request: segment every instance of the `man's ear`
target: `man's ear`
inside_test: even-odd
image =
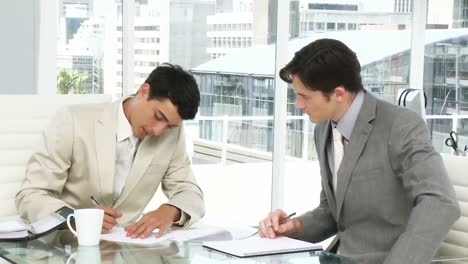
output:
[[[147,97],[149,96],[150,88],[149,84],[145,83],[142,85],[141,85],[137,93],[139,95],[144,96],[142,97]]]
[[[345,96],[346,92],[346,89],[342,86],[338,86],[337,88],[336,86],[334,93],[335,91],[335,98],[336,102],[340,102],[344,101]]]

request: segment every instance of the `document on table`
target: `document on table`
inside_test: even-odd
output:
[[[144,239],[138,238],[131,238],[126,236],[126,232],[123,228],[119,227],[115,227],[110,233],[101,235],[101,239],[104,240],[122,243],[138,244],[143,245],[147,245],[156,244],[167,240],[178,241],[184,241],[196,239],[207,236],[213,235],[219,233],[226,232],[222,228],[210,226],[200,226],[196,227],[192,227],[185,229],[177,229],[179,228],[170,229],[164,234],[158,238],[155,237],[155,233],[148,237]]]
[[[268,255],[276,254],[293,253],[301,252],[322,250],[322,247],[311,243],[282,236],[273,239],[265,238],[261,238],[257,236],[247,238],[238,240],[226,241],[218,241],[204,242],[202,246],[208,248],[239,257],[248,257]]]

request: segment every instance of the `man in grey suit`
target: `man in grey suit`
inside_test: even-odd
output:
[[[297,95],[296,106],[308,114],[311,121],[317,124],[315,130],[315,143],[320,165],[322,190],[319,207],[291,220],[281,220],[286,214],[281,210],[274,211],[259,223],[259,232],[262,237],[272,238],[283,235],[313,242],[318,242],[335,235],[334,248],[341,255],[348,256],[360,263],[383,263],[390,264],[413,263],[429,263],[452,225],[460,215],[460,209],[440,156],[433,148],[427,126],[420,116],[413,112],[378,99],[363,89],[360,73],[360,64],[354,52],[341,42],[333,39],[321,39],[311,43],[296,53],[294,57],[280,72],[280,77],[285,81],[292,84]]]
[[[198,86],[193,76],[178,66],[169,64],[162,64],[151,73],[135,95],[128,96],[117,102],[70,106],[60,110],[45,130],[38,148],[32,155],[27,165],[25,179],[16,197],[17,210],[23,218],[33,221],[64,207],[74,209],[95,207],[90,198],[92,195],[105,212],[102,232],[106,233],[118,224],[126,226],[127,235],[133,238],[150,236],[155,228],[159,229],[158,236],[174,224],[182,226],[189,225],[202,217],[204,213],[204,204],[202,191],[196,183],[186,151],[185,138],[182,120],[193,119],[198,111],[200,96]],[[154,195],[160,184],[169,201],[138,219],[145,207]]]

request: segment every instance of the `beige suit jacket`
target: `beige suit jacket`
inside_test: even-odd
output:
[[[16,207],[21,217],[33,221],[64,206],[68,206],[76,209],[94,207],[90,199],[91,195],[106,205],[111,206],[124,213],[118,222],[124,225],[136,220],[155,193],[159,185],[162,184],[162,190],[169,199],[168,204],[176,206],[191,217],[189,225],[204,216],[204,204],[202,191],[196,183],[186,151],[183,126],[168,129],[160,136],[147,136],[141,143],[137,152],[132,169],[119,199],[113,204],[112,196],[114,176],[116,141],[117,111],[120,102],[70,106],[60,110],[45,130],[38,148],[32,155],[27,165],[25,179],[16,197]]]

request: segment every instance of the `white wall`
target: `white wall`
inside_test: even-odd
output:
[[[0,33],[1,37],[0,46],[0,94],[29,94],[36,93],[36,70],[37,60],[36,51],[37,47],[36,43],[36,26],[38,19],[38,13],[37,11],[38,1],[34,0],[0,0]]]

